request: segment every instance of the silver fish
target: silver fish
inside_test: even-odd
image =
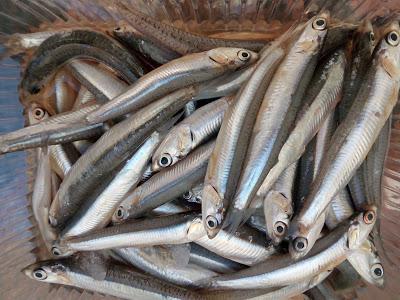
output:
[[[296,162],[304,152],[306,146],[316,134],[330,112],[334,109],[340,98],[343,81],[346,62],[344,51],[340,50],[333,54],[322,67],[324,71],[321,75],[326,78],[325,82],[319,93],[307,108],[303,107],[304,113],[300,115],[293,130],[280,150],[278,157],[278,161],[271,169],[257,192],[257,197],[264,197],[283,171],[290,165]]]
[[[99,66],[95,66],[79,60],[76,60],[69,63],[69,67],[72,71],[73,75],[93,94],[96,99],[98,103],[104,103],[111,99],[112,99],[123,93],[128,87],[128,84],[117,78],[110,73],[105,70],[100,68]]]
[[[210,142],[198,148],[186,158],[170,168],[165,169],[153,176],[147,181],[125,197],[116,211],[113,218],[113,222],[120,222],[129,218],[136,218],[151,210],[176,198],[203,179],[206,171],[208,160],[214,148],[215,143],[211,140]]]
[[[235,194],[229,207],[223,227],[229,232],[234,232],[239,225],[246,219],[247,210],[263,180],[276,161],[280,148],[288,135],[289,127],[295,117],[306,87],[310,81],[316,65],[318,55],[327,32],[327,16],[323,14],[310,20],[300,36],[294,43],[275,73],[266,91],[254,125],[246,154],[243,163],[243,167]]]
[[[92,201],[88,203],[74,216],[69,224],[62,233],[62,238],[81,235],[91,232],[96,229],[104,227],[109,223],[115,210],[129,190],[135,187],[141,178],[143,172],[148,163],[153,152],[161,140],[159,132],[154,132],[135,153],[125,164],[103,191]]]
[[[232,97],[225,97],[212,102],[196,110],[192,115],[188,117],[171,129],[154,154],[152,160],[152,167],[154,171],[158,171],[163,168],[173,165],[188,155],[192,150],[212,137],[218,132],[221,125],[224,114],[229,105],[232,100]]]
[[[124,248],[112,250],[129,263],[134,266],[157,278],[164,280],[171,283],[186,287],[193,287],[191,288],[199,287],[196,282],[218,275],[217,273],[195,265],[191,264],[184,266],[180,266],[175,263],[171,262],[168,256],[174,254],[166,253],[165,248],[157,247],[153,247],[149,248]],[[182,257],[177,258],[181,261]]]
[[[82,85],[80,88],[73,107],[73,110],[75,110],[81,107],[89,102],[94,101],[95,99],[94,95],[84,86]]]
[[[225,275],[211,279],[207,287],[215,289],[256,289],[289,285],[317,275],[322,271],[328,271],[342,262],[356,249],[360,248],[367,238],[373,227],[376,219],[376,208],[359,215],[346,225],[331,233],[323,240],[321,240],[321,249],[315,254],[307,257],[298,262],[294,262],[290,259],[290,255],[284,255],[274,261],[274,258],[267,262],[246,270],[240,271],[235,274],[229,275]]]
[[[62,113],[68,111],[72,109],[75,101],[75,93],[71,87],[68,82],[71,80],[67,73],[65,71],[61,71],[56,74],[55,79],[55,95],[56,93],[55,102],[55,109],[57,113]]]
[[[52,224],[57,224],[57,226],[63,226],[68,219],[74,215],[94,187],[98,186],[98,182],[108,177],[112,171],[131,155],[150,133],[171,117],[190,100],[195,90],[192,86],[173,93],[144,108],[135,114],[114,126],[110,129],[91,147],[78,160],[74,165],[62,183],[58,195],[53,201],[50,213]]]
[[[69,171],[73,164],[78,159],[79,155],[73,146],[69,144],[60,145],[54,145],[49,147],[51,158],[51,162],[52,168],[57,174],[62,180]]]
[[[393,29],[381,42],[375,54],[374,61],[368,72],[363,86],[360,90],[356,100],[345,120],[341,123],[331,140],[331,145],[322,164],[321,169],[315,181],[302,209],[292,223],[291,233],[292,241],[290,249],[297,255],[304,255],[311,249],[308,245],[309,229],[326,211],[327,206],[336,194],[346,185],[365,158],[384,125],[397,101],[400,84],[400,48],[399,43],[400,37],[398,25],[393,25]],[[302,247],[296,247],[300,241]]]
[[[88,290],[125,299],[202,299],[196,293],[167,283],[125,266],[106,261],[104,258],[94,254],[89,257],[82,255],[76,259],[45,261],[33,264],[22,270],[29,278],[42,282],[65,285]]]
[[[330,230],[334,229],[338,225],[345,220],[351,217],[354,213],[353,206],[352,208],[350,196],[347,189],[342,189],[333,199],[330,204],[327,210],[325,223]]]
[[[172,61],[148,73],[142,77],[125,92],[104,105],[96,111],[87,116],[86,119],[89,123],[99,123],[138,109],[163,96],[177,89],[193,84],[208,80],[221,75],[230,70],[234,70],[254,62],[257,58],[257,54],[251,51],[239,48],[217,48],[209,51],[189,55]]]
[[[240,172],[241,161],[245,153],[247,146],[250,132],[258,106],[262,98],[262,94],[266,89],[274,71],[284,54],[284,51],[278,46],[269,48],[268,55],[257,63],[257,67],[245,86],[243,86],[236,98],[225,114],[217,139],[215,148],[209,162],[205,179],[202,197],[202,214],[204,225],[210,238],[213,238],[221,228],[227,204],[236,185],[237,177],[236,173]]]
[[[192,101],[188,102],[185,106],[184,111],[184,117],[186,118],[190,116],[192,114],[193,114],[196,109],[196,105],[194,101]]]

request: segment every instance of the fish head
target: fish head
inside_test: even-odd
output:
[[[293,212],[291,202],[282,194],[277,191],[272,191],[267,194],[264,200],[264,213],[265,217],[267,234],[271,239],[274,245],[277,245],[283,240],[287,233],[289,226],[290,219]]]
[[[129,204],[123,201],[115,211],[112,217],[112,222],[113,224],[117,224],[121,223],[129,218]]]
[[[28,112],[28,121],[30,125],[33,125],[38,123],[44,120],[49,118],[49,114],[46,110],[35,103],[33,103],[29,109]]]
[[[224,215],[225,211],[224,206],[224,200],[219,194],[213,186],[209,184],[206,184],[203,189],[202,198],[202,213],[203,225],[206,231],[209,238],[211,239],[215,237],[221,229]]]
[[[301,51],[307,53],[313,53],[317,54],[323,44],[328,31],[329,14],[325,13],[322,13],[309,20],[297,42],[298,46],[298,50],[296,51]]]
[[[319,237],[320,237],[321,231],[324,225],[326,216],[324,212],[310,227],[305,227],[295,219],[292,222],[293,225],[291,226],[289,235],[290,235],[289,253],[293,259],[297,260],[305,256],[312,248]]]
[[[355,45],[356,51],[366,51],[367,55],[369,56],[372,54],[373,50],[377,43],[375,34],[374,29],[372,25],[370,20],[365,20],[362,25],[363,26],[360,26],[356,34]]]
[[[400,30],[398,22],[392,24],[385,30],[385,34],[376,50],[377,58],[384,69],[388,74],[391,77],[398,82],[400,81]]]
[[[60,240],[54,242],[51,249],[51,253],[56,257],[67,257],[72,255],[76,252],[75,251],[69,248],[67,242],[67,240]]]
[[[61,260],[53,260],[49,261],[44,261],[33,264],[29,266],[21,271],[30,278],[35,280],[44,282],[49,283],[53,283],[70,285],[71,283],[67,275],[68,268],[65,263]]]
[[[236,69],[244,67],[253,64],[258,58],[258,53],[242,48],[229,48],[221,47],[219,48],[215,48],[208,51],[208,56],[212,61],[230,69]]]
[[[374,245],[371,239],[366,239],[359,249],[354,250],[352,254],[347,258],[353,267],[362,278],[369,283],[379,287],[384,287],[384,272],[382,264]]]
[[[377,218],[377,208],[374,206],[372,206],[366,210],[358,215],[353,219],[351,220],[350,225],[348,229],[347,236],[347,247],[351,250],[359,249],[367,239],[369,235],[373,228]]]
[[[194,138],[190,129],[190,126],[182,125],[177,127],[169,133],[166,137],[162,142],[154,154],[152,158],[152,167],[153,171],[158,171],[164,168],[171,166],[175,164],[180,160],[189,154],[193,147]]]

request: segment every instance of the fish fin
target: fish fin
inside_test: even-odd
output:
[[[239,227],[245,222],[246,218],[246,216],[250,217],[245,211],[241,210],[239,210],[235,208],[230,212],[228,212],[228,213],[222,227],[228,234],[230,236],[234,235]]]

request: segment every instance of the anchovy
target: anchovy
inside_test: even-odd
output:
[[[75,94],[72,89],[68,82],[69,81],[71,80],[66,73],[67,72],[61,71],[56,74],[55,79],[55,92],[56,96],[55,99],[55,111],[58,113],[62,113],[71,110],[74,104],[75,100]]]
[[[304,152],[306,145],[310,142],[317,132],[330,112],[334,109],[340,98],[346,62],[344,51],[340,50],[332,55],[321,67],[323,69],[322,74],[316,73],[316,82],[320,78],[325,81],[317,96],[313,100],[308,107],[303,106],[304,113],[300,113],[296,124],[279,153],[278,158],[278,162],[273,166],[264,180],[257,193],[257,197],[264,197],[283,171],[290,165],[296,162]],[[310,96],[306,93],[305,97]]]
[[[333,199],[330,204],[327,210],[325,223],[330,230],[331,230],[344,221],[351,217],[354,213],[353,206],[352,208],[350,196],[347,189],[342,189]]]
[[[141,216],[145,213],[162,205],[178,197],[195,185],[204,178],[209,158],[214,148],[215,143],[211,141],[197,149],[186,158],[175,165],[156,174],[147,181],[125,197],[114,214],[113,221],[120,222],[129,218],[135,218]]]
[[[138,270],[109,261],[97,254],[92,253],[89,257],[83,256],[73,259],[63,260],[43,261],[29,266],[22,271],[30,278],[39,281],[60,284],[88,290],[125,299],[201,299],[201,297],[194,292],[188,290],[165,282],[144,274]]]
[[[303,208],[292,223],[291,233],[293,249],[299,254],[303,255],[311,249],[307,245],[307,238],[309,229],[325,212],[328,205],[333,198],[349,181],[354,173],[364,160],[387,120],[393,108],[397,101],[400,84],[400,48],[397,43],[400,39],[398,26],[382,40],[375,54],[374,61],[351,109],[345,120],[339,126],[331,140],[331,145],[322,164],[321,169],[306,200]],[[303,245],[299,248],[295,245],[299,242]]]
[[[123,12],[123,14],[135,30],[155,44],[179,53],[179,54],[184,55],[191,53],[205,51],[219,47],[236,47],[245,48],[254,51],[259,51],[265,46],[266,42],[254,41],[246,41],[223,39],[210,38],[181,30],[173,26],[160,22],[142,14],[136,10],[130,9],[120,2],[117,4]]]
[[[154,154],[152,160],[152,169],[156,171],[169,166],[173,165],[188,155],[192,150],[212,137],[218,132],[221,125],[224,114],[230,103],[233,100],[232,97],[225,97],[212,102],[200,108],[190,116],[171,129]]]
[[[52,218],[52,223],[58,226],[63,226],[66,220],[73,216],[94,187],[121,163],[131,155],[150,133],[170,118],[191,99],[194,92],[194,87],[189,87],[173,93],[144,108],[140,111],[109,129],[100,139],[81,156],[71,169],[61,185],[58,195],[53,201],[50,214]]]
[[[95,100],[95,96],[84,86],[82,85],[76,98],[73,108],[73,110],[79,109],[80,108],[86,104],[90,102]]]
[[[290,125],[294,120],[306,87],[310,81],[316,65],[319,52],[327,32],[327,20],[325,15],[321,15],[310,20],[300,36],[294,43],[275,73],[262,101],[252,132],[250,141],[244,161],[243,169],[240,176],[236,191],[228,211],[224,226],[228,232],[234,232],[239,225],[246,219],[245,213],[263,180],[277,159],[278,152],[289,133]]]
[[[218,135],[215,148],[209,162],[205,179],[202,197],[202,215],[204,223],[208,235],[211,239],[216,235],[221,228],[226,208],[234,189],[236,185],[237,177],[241,167],[241,162],[246,150],[249,139],[249,134],[263,94],[266,89],[276,67],[284,55],[284,51],[279,46],[279,42],[277,45],[270,48],[264,58],[257,63],[257,67],[247,82],[241,89],[235,100],[226,112]]]
[[[61,179],[63,179],[69,171],[73,164],[75,163],[79,156],[76,149],[70,144],[65,144],[61,145],[54,145],[49,147],[51,158],[51,164],[52,168]]]
[[[96,99],[97,103],[104,103],[111,99],[112,99],[123,93],[127,89],[128,85],[126,83],[107,72],[96,66],[86,63],[82,61],[73,61],[68,65],[73,74],[78,80],[83,85],[91,92]]]
[[[191,264],[180,266],[170,262],[168,256],[174,254],[166,253],[165,248],[159,247],[153,247],[151,248],[124,248],[112,250],[129,263],[134,266],[159,279],[181,286],[194,288],[199,287],[196,282],[218,275],[217,273],[195,265]],[[182,257],[175,258],[181,260]]]
[[[86,202],[79,212],[74,216],[69,224],[62,233],[63,238],[85,234],[99,228],[105,227],[109,223],[114,212],[129,190],[135,187],[141,178],[143,172],[153,152],[159,143],[160,139],[160,133],[154,132],[125,164],[108,185],[94,200]]]
[[[104,105],[100,108],[86,117],[86,120],[90,123],[99,123],[138,109],[148,104],[158,98],[177,89],[214,78],[232,70],[232,71],[252,63],[258,58],[257,54],[248,50],[237,48],[217,48],[209,51],[189,55],[172,61],[150,72],[142,77],[125,92]]]
[[[211,279],[205,287],[216,289],[256,289],[289,285],[317,275],[322,271],[330,270],[342,262],[357,249],[359,249],[366,240],[371,231],[376,219],[376,208],[361,214],[344,226],[333,232],[320,242],[318,248],[322,248],[318,252],[303,259],[297,262],[293,262],[288,255],[284,255],[274,261],[273,259],[249,269],[241,271],[231,275],[225,275]]]

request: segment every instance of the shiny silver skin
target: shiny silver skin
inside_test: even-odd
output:
[[[186,118],[190,116],[192,114],[193,114],[196,109],[196,105],[194,101],[192,101],[188,102],[185,106],[184,111],[184,117]]]
[[[41,282],[65,285],[109,295],[124,299],[200,299],[200,297],[194,292],[172,285],[139,272],[134,269],[108,261],[98,255],[92,254],[95,256],[90,258],[83,257],[76,259],[45,261],[36,263],[27,267],[22,271],[30,278]]]
[[[124,220],[141,216],[145,213],[150,211],[180,196],[189,189],[197,184],[204,178],[209,158],[214,148],[215,142],[211,141],[197,149],[188,156],[170,168],[167,168],[153,175],[150,179],[127,195],[115,212],[113,218],[113,222],[120,222]]]
[[[56,113],[62,113],[71,110],[74,104],[75,100],[75,94],[72,88],[67,82],[71,80],[69,75],[64,71],[61,71],[56,74],[54,81],[55,91],[55,107]]]
[[[231,97],[224,97],[199,108],[194,113],[172,128],[160,145],[154,154],[152,160],[152,168],[154,171],[158,171],[163,168],[173,165],[188,155],[195,148],[217,134],[221,125],[225,112],[233,98]]]
[[[317,248],[317,252],[297,262],[290,259],[290,255],[284,255],[268,261],[249,269],[241,271],[231,275],[225,275],[211,279],[207,287],[215,289],[257,289],[289,285],[317,275],[324,271],[330,270],[342,262],[357,249],[361,247],[366,240],[374,225],[376,218],[367,223],[365,222],[364,213],[361,213],[350,222],[332,233],[322,240]]]
[[[208,236],[212,238],[218,233],[221,228],[227,204],[231,197],[234,190],[241,166],[240,162],[245,154],[249,138],[251,128],[263,93],[266,89],[276,67],[284,55],[284,52],[279,46],[269,48],[267,56],[258,62],[256,68],[247,82],[241,89],[236,98],[226,112],[217,139],[215,148],[209,162],[206,176],[204,180],[204,186],[202,198],[202,211],[204,226],[206,228]]]
[[[292,198],[293,188],[297,167],[297,163],[293,163],[282,173],[272,188],[264,199],[264,206],[263,204],[266,228],[267,235],[276,246],[283,240],[287,233],[293,212],[293,207]]]
[[[240,270],[246,267],[243,265],[218,255],[194,243],[190,243],[190,247],[189,262],[207,269],[221,274],[231,273]]]
[[[308,107],[302,107],[304,113],[297,119],[296,124],[279,153],[278,157],[278,161],[271,169],[257,192],[257,197],[264,197],[272,187],[272,186],[286,168],[297,161],[303,153],[306,146],[316,134],[330,112],[333,110],[340,99],[342,89],[346,63],[345,53],[342,49],[333,54],[323,67],[324,70],[320,77],[326,78],[324,84],[318,94]]]
[[[77,213],[62,233],[63,238],[82,235],[91,232],[96,229],[105,227],[110,221],[115,210],[128,192],[138,184],[147,165],[150,159],[152,154],[158,145],[161,138],[159,132],[154,132],[122,167],[103,191],[92,201],[88,201],[88,205],[84,205]]]
[[[69,171],[73,164],[78,159],[79,155],[75,149],[71,144],[55,145],[48,147],[51,155],[51,162],[52,168],[62,180]]]
[[[96,99],[97,103],[104,103],[111,99],[112,99],[123,93],[128,87],[128,84],[117,78],[98,66],[84,62],[85,61],[74,60],[68,65],[74,76],[93,94]]]
[[[122,162],[135,152],[137,148],[155,129],[168,120],[191,99],[194,92],[192,86],[178,91],[162,98],[121,122],[112,127],[104,134],[79,158],[61,184],[57,197],[53,201],[50,214],[52,219],[52,225],[61,226],[76,213],[89,194],[98,185],[99,181],[105,183],[105,181],[112,171]]]
[[[73,110],[75,110],[82,107],[89,102],[94,101],[95,99],[94,95],[84,86],[82,84],[76,97],[76,99],[73,108]]]
[[[310,81],[316,65],[319,52],[327,32],[327,18],[323,14],[308,21],[302,33],[289,48],[288,52],[276,71],[266,91],[256,118],[248,147],[236,191],[231,202],[224,225],[227,231],[232,232],[246,219],[247,210],[263,180],[275,162],[280,148],[289,133],[289,128],[294,120],[306,87]],[[324,25],[323,29],[314,29],[313,22],[319,18]]]
[[[380,287],[384,287],[384,270],[382,264],[375,247],[371,239],[371,238],[365,241],[360,248],[355,251],[347,258],[350,263],[360,276],[367,282],[376,286]]]
[[[293,241],[292,250],[296,248],[296,238],[308,239],[310,229],[323,214],[335,195],[348,183],[353,175],[364,160],[390,115],[393,108],[397,101],[400,84],[400,47],[398,43],[390,44],[385,36],[381,41],[375,54],[374,60],[363,84],[352,107],[345,120],[340,124],[333,137],[325,158],[322,163],[320,171],[313,185],[302,209],[292,223],[293,227],[289,230]],[[392,30],[387,36],[393,35],[398,36],[400,31],[398,25],[392,25]],[[301,251],[293,251],[302,256],[309,251],[311,247],[306,247]]]
[[[214,78],[223,74],[231,70],[235,70],[239,68],[253,63],[258,57],[256,53],[240,48],[218,48],[208,51],[189,55],[172,61],[148,73],[142,77],[125,92],[104,105],[100,108],[87,116],[86,119],[89,123],[99,123],[122,115],[136,110],[177,89]]]
[[[38,225],[40,233],[47,249],[50,250],[53,243],[57,237],[56,231],[51,227],[48,221],[48,216],[51,203],[52,199],[51,168],[50,163],[50,155],[47,149],[37,149],[37,156],[38,162],[32,196],[32,207],[33,215]]]
[[[354,210],[351,203],[351,199],[349,193],[346,188],[341,190],[340,190],[338,194],[334,197],[329,206],[327,210],[325,222],[326,226],[331,230],[341,223],[349,218],[354,214]]]
[[[173,254],[166,252],[172,248],[167,249],[155,246],[157,247],[139,248],[124,248],[112,250],[130,264],[161,280],[182,286],[195,288],[200,286],[196,283],[198,282],[215,276],[219,274],[193,264],[180,265],[173,261],[168,257]],[[182,260],[182,257],[176,257],[175,260]]]

